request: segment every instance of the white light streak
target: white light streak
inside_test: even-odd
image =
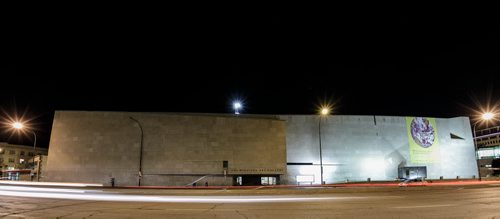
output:
[[[0,191],[13,191],[32,192],[52,192],[57,193],[55,192],[64,193],[85,193],[85,190],[66,189],[50,188],[29,187],[13,186],[0,186]]]
[[[1,179],[0,184],[15,185],[25,185],[44,186],[55,186],[82,187],[101,187],[104,185],[100,184],[82,183],[74,183],[54,182],[38,182],[18,181],[6,181],[2,180]]]
[[[136,195],[115,194],[107,193],[101,191],[72,189],[35,188],[29,187],[5,186],[0,186],[0,196],[13,196],[18,197],[41,198],[66,199],[77,200],[109,201],[126,202],[155,202],[178,203],[245,203],[268,202],[296,202],[319,201],[346,199],[358,199],[363,197],[317,197],[295,196],[213,196],[158,196]],[[101,192],[102,193],[94,194],[97,192]]]

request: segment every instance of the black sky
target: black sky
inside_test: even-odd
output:
[[[324,100],[335,102],[334,113],[344,115],[381,115],[447,117],[471,115],[479,104],[498,103],[500,95],[500,43],[499,14],[477,13],[421,13],[415,14],[332,12],[256,13],[166,12],[128,11],[119,12],[99,11],[42,15],[22,22],[16,29],[20,34],[16,55],[1,64],[0,69],[3,83],[0,98],[3,116],[26,114],[25,118],[32,118],[42,147],[48,145],[54,110],[152,111],[230,113],[230,100],[237,97],[244,99],[245,105],[244,113],[259,114],[313,114],[317,104]],[[0,141],[31,144],[31,140],[4,132]]]

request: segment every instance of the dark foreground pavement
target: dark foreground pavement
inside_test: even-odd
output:
[[[405,186],[365,187],[340,187],[264,188],[260,187],[243,189],[134,189],[34,187],[0,185],[0,217],[13,218],[24,217],[47,218],[500,218],[500,184],[491,182],[472,185],[422,186],[409,187]]]

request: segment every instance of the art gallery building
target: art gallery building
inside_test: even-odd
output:
[[[108,184],[113,177],[117,186],[157,185],[246,185],[305,184],[337,183],[346,181],[391,180],[398,178],[424,177],[434,179],[445,178],[475,178],[478,172],[470,124],[468,117],[438,118],[380,116],[312,115],[249,115],[162,113],[67,111],[56,111],[54,119],[49,149],[45,181],[83,182]]]

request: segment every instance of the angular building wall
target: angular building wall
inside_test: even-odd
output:
[[[448,178],[471,178],[477,175],[477,169],[472,135],[468,118],[464,117],[445,119],[435,119],[437,136],[436,144],[431,160],[414,162],[410,154],[410,143],[408,128],[407,117],[371,116],[329,116],[321,118],[321,128],[320,124],[320,117],[312,115],[302,116],[279,116],[287,122],[287,174],[282,181],[289,184],[297,184],[297,176],[301,179],[313,179],[313,184],[321,184],[320,151],[319,133],[321,130],[321,145],[323,173],[323,182],[332,183],[351,181],[381,180],[393,180],[398,178],[398,169],[404,167],[425,167],[427,171],[427,178],[437,179],[441,177]],[[426,154],[416,154],[419,150],[412,155],[425,158]]]
[[[278,176],[284,174],[286,169],[285,122],[272,117],[260,118],[237,117],[224,115],[145,113],[56,111],[54,118],[45,181],[86,182],[109,184],[110,177],[115,178],[115,186],[138,186],[140,159],[141,134],[139,125],[132,118],[139,122],[143,129],[143,145],[141,185],[186,185],[196,181],[200,186],[206,182],[212,185],[231,185],[235,175],[269,175]],[[223,161],[228,161],[227,169],[223,167]]]
[[[471,178],[478,175],[471,130],[468,118],[464,117],[446,119],[413,117],[367,116],[329,116],[320,118],[316,115],[246,116],[198,114],[56,111],[50,145],[45,181],[87,182],[108,184],[111,177],[115,178],[115,185],[138,185],[139,177],[143,185],[188,185],[195,182],[202,186],[206,181],[210,185],[235,185],[239,175],[245,180],[259,183],[263,180],[277,179],[278,184],[298,184],[297,179],[312,184],[321,184],[321,161],[323,165],[323,182],[328,183],[374,180],[393,180],[401,176],[406,177],[425,174],[426,178]],[[140,127],[135,119],[142,125],[143,133],[142,177],[139,176],[141,137]],[[320,136],[322,160],[320,160]],[[228,164],[225,169],[224,160]]]

